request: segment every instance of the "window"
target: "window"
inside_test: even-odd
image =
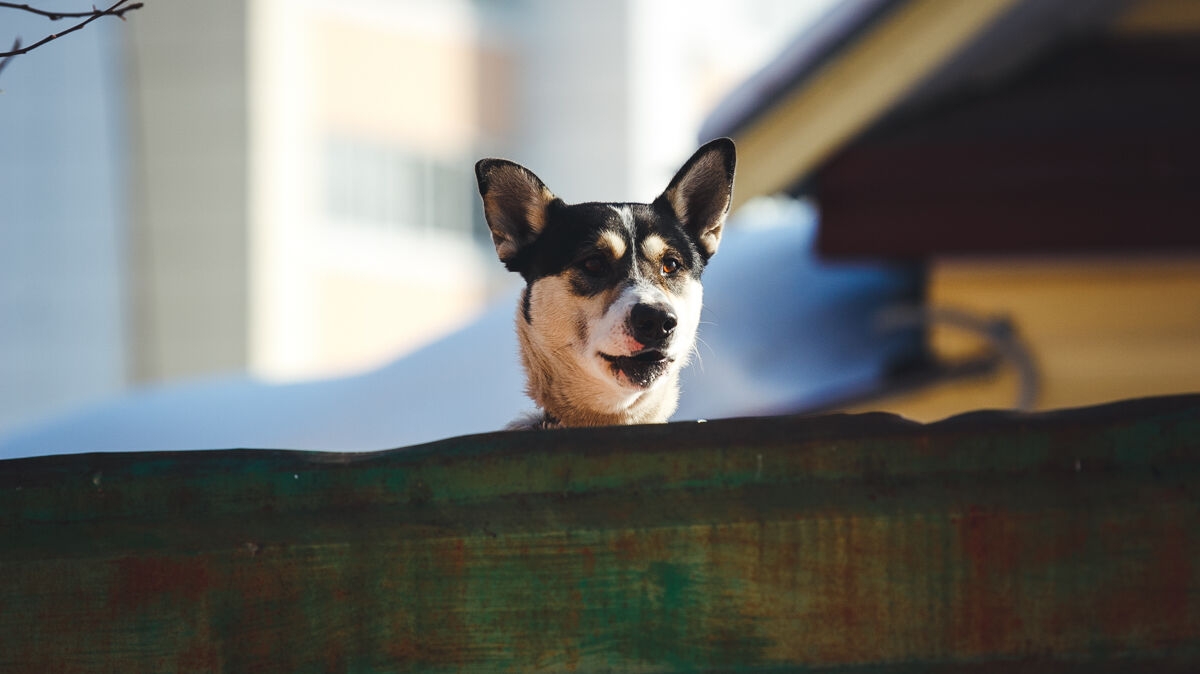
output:
[[[335,136],[326,140],[323,160],[324,212],[333,223],[380,228],[409,234],[451,236],[482,241],[475,203],[478,199],[473,176],[466,162],[448,161],[414,152],[401,146]]]

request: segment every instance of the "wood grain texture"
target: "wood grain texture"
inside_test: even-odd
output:
[[[1200,396],[1184,396],[1033,415],[981,412],[925,426],[878,413],[472,436],[389,452],[355,455],[260,451],[87,455],[0,461],[0,672],[783,671],[1027,671],[1190,671],[1200,660]]]

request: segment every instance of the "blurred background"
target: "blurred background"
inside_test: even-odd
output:
[[[1067,2],[891,0],[271,0],[147,3],[122,21],[106,19],[10,62],[0,75],[0,439],[16,453],[237,446],[374,449],[492,428],[524,405],[510,332],[515,282],[494,258],[471,171],[480,156],[504,156],[530,167],[565,201],[651,201],[701,140],[729,134],[739,142],[738,210],[705,287],[713,302],[692,390],[724,388],[727,399],[684,400],[682,418],[829,409],[890,409],[925,421],[980,407],[1051,407],[1200,389],[1200,259],[1197,255],[1195,95],[1178,92],[1193,80],[1200,4],[1186,0]],[[1171,208],[1149,213],[1165,230],[1122,211],[1123,224],[1074,225],[1058,237],[962,237],[963,232],[1006,233],[1008,215],[1043,233],[1042,221],[988,206],[1002,189],[1029,209],[1064,220],[1063,204],[1043,199],[1046,187],[1094,173],[1105,166],[1104,180],[1070,184],[1107,218],[1103,184],[1136,185],[1137,198]],[[41,17],[0,9],[0,41],[31,40],[56,27]],[[1055,149],[1043,141],[1082,126],[1125,143],[1101,156],[1078,153],[1088,137]],[[976,180],[995,188],[980,197],[955,164],[997,166],[1036,178],[1034,193],[995,171]],[[1164,75],[1101,121],[1093,113],[1131,95],[1111,83],[1148,80],[1141,68]],[[1029,136],[1042,140],[1035,153],[1004,154]],[[44,9],[89,9],[88,3],[44,2]],[[931,210],[921,199],[963,206],[954,212]],[[310,425],[290,435],[267,431],[303,421]],[[439,421],[420,432],[401,431],[433,416]],[[769,324],[782,311],[793,334]],[[347,429],[374,424],[374,434],[358,437]],[[1055,174],[1063,156],[1085,158]],[[1129,130],[1158,129],[1152,142]],[[970,204],[991,214],[974,221]],[[1083,62],[1102,63],[1102,79]]]
[[[494,257],[478,203],[472,164],[482,156],[510,156],[534,168],[560,196],[569,200],[650,200],[696,146],[698,123],[721,95],[769,57],[830,0],[757,0],[747,3],[411,0],[150,2],[125,21],[105,20],[12,62],[3,74],[0,108],[0,293],[0,429],[135,387],[242,370],[276,382],[334,375],[376,367],[465,324],[511,281]],[[3,15],[4,40],[21,34],[27,42],[57,25],[10,10]],[[91,3],[56,2],[49,9],[87,9]]]

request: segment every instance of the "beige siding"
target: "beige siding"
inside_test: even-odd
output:
[[[229,0],[200,3],[158,3],[128,23],[137,64],[132,131],[141,162],[134,174],[134,223],[131,229],[132,359],[135,380],[143,383],[244,368],[247,362],[246,229],[245,3]]]
[[[404,143],[433,153],[464,152],[477,134],[477,49],[466,39],[469,35],[453,36],[428,35],[396,28],[386,30],[363,23],[317,15],[309,23],[310,40],[319,40],[323,48],[311,52],[317,115],[326,128]]]
[[[933,267],[930,285],[931,305],[962,308],[983,316],[1008,315],[1032,349],[1042,374],[1041,409],[1071,407],[1133,397],[1200,391],[1200,258],[1180,256],[1061,260],[943,261]],[[979,408],[1004,408],[1015,400],[1016,377],[1009,367],[992,379],[931,387],[916,394],[868,403],[862,407],[895,411],[920,420],[931,420]],[[935,349],[946,356],[962,356],[981,346],[978,340],[944,328],[934,332]]]

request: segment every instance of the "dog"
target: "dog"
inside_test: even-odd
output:
[[[736,158],[734,142],[722,137],[700,147],[652,203],[566,203],[556,197],[532,171],[504,159],[482,159],[474,167],[485,216],[498,257],[508,270],[520,274],[525,283],[516,311],[516,328],[527,393],[541,410],[508,426],[517,429],[656,423],[666,422],[678,406],[678,377],[694,349],[702,302],[701,276],[711,257],[717,252],[732,197]]]

